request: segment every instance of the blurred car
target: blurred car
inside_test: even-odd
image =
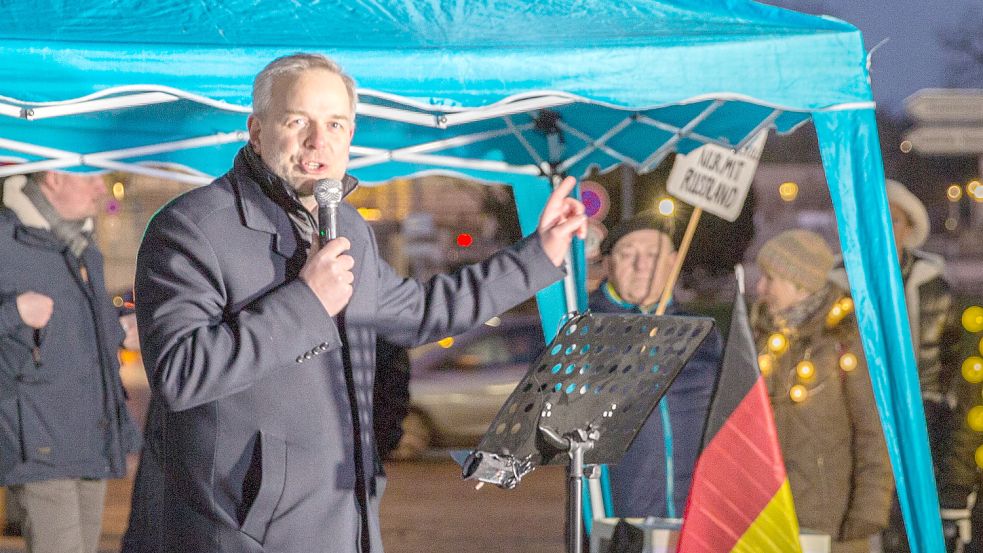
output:
[[[411,350],[410,411],[403,423],[403,436],[392,456],[396,459],[412,459],[431,447],[475,447],[503,404],[545,346],[539,318],[535,316],[515,316],[494,319],[488,323],[461,335]]]

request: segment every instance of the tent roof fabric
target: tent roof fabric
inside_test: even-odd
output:
[[[468,167],[498,168],[508,159],[505,172],[534,173],[559,168],[571,175],[624,162],[647,171],[671,151],[687,151],[707,141],[736,146],[762,125],[786,132],[807,119],[809,111],[871,103],[859,32],[845,23],[742,1],[697,2],[572,0],[529,3],[431,1],[287,4],[271,0],[188,3],[182,0],[157,2],[88,0],[77,6],[52,1],[10,5],[9,23],[0,34],[0,155],[49,162],[31,169],[74,167],[126,168],[118,164],[150,161],[183,164],[210,176],[220,174],[243,141],[253,76],[272,58],[300,50],[320,51],[334,58],[358,80],[361,100],[355,144],[353,171],[368,182],[427,169]],[[563,151],[546,151],[546,134],[535,124],[544,108],[554,109],[566,127],[561,128]],[[448,148],[440,141],[455,136],[470,136],[465,145]]]

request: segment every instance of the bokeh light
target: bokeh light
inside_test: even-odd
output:
[[[962,374],[964,379],[969,382],[975,384],[983,382],[983,358],[976,356],[970,356],[962,362]]]
[[[473,243],[473,239],[471,235],[467,233],[461,233],[457,235],[456,240],[457,245],[461,247],[470,247]]]
[[[953,202],[958,202],[962,197],[962,187],[955,184],[953,184],[948,187],[946,195],[949,200]]]
[[[808,392],[805,386],[799,384],[791,387],[789,394],[792,401],[798,403],[802,402],[806,400],[808,395]]]
[[[983,307],[977,305],[973,305],[965,309],[962,314],[961,321],[965,330],[972,333],[983,331]]]
[[[781,199],[787,202],[793,202],[797,197],[799,189],[797,183],[789,181],[781,184],[778,189]]]
[[[453,346],[454,342],[454,337],[447,337],[442,339],[437,342],[440,347],[447,349]]]
[[[815,377],[816,371],[815,366],[810,360],[802,360],[796,366],[796,372],[799,378],[807,382],[811,381]]]
[[[772,353],[779,355],[785,352],[788,348],[788,340],[782,333],[774,333],[769,337],[767,346]]]
[[[977,405],[969,410],[966,421],[970,428],[977,432],[983,432],[983,406]]]
[[[846,372],[854,371],[858,365],[858,359],[856,355],[852,353],[848,352],[840,356],[839,363],[840,369]]]
[[[657,205],[657,209],[660,214],[667,217],[673,215],[675,211],[676,206],[674,201],[670,198],[663,198],[659,200]]]

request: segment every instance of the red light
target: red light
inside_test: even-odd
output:
[[[456,240],[457,244],[461,247],[468,247],[473,244],[473,239],[471,235],[467,233],[462,233],[457,236]]]

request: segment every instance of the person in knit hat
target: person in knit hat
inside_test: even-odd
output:
[[[887,526],[893,492],[891,468],[854,318],[851,298],[826,280],[835,258],[822,237],[807,230],[792,230],[781,233],[764,244],[756,258],[762,274],[757,286],[758,298],[752,308],[752,325],[759,350],[759,366],[766,382],[800,526],[831,535],[833,553],[867,553],[871,538]]]

